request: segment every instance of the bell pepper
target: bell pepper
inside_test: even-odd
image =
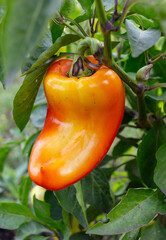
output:
[[[62,59],[55,62],[49,69],[44,80],[44,89],[48,104],[47,114],[45,124],[32,149],[29,164],[29,174],[32,180],[37,184],[49,190],[59,190],[71,185],[90,173],[103,158],[108,151],[117,133],[119,127],[121,123],[124,111],[125,97],[125,93],[123,83],[117,74],[112,70],[103,66],[90,76],[86,77],[67,77],[67,73],[71,67],[72,63],[72,59]],[[96,60],[89,55],[89,60],[95,64]]]

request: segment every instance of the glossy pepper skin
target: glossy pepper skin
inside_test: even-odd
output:
[[[66,59],[61,59],[53,64],[48,71],[44,81],[44,87],[48,105],[48,109],[44,127],[34,145],[31,154],[29,164],[29,174],[32,180],[37,184],[49,190],[60,190],[76,182],[92,171],[97,164],[101,161],[109,149],[116,135],[123,117],[125,100],[125,94],[123,84],[121,80],[115,72],[109,68],[103,67],[95,72],[92,76],[77,78],[76,77],[68,78],[66,75],[72,65],[72,60]],[[93,63],[97,63],[95,59],[89,56],[89,60]]]

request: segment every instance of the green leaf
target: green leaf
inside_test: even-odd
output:
[[[133,20],[135,22],[142,27],[142,26],[146,29],[150,28],[157,27],[155,23],[152,19],[149,19],[140,14],[138,14],[136,13],[131,15],[127,18]]]
[[[28,56],[27,55],[21,67],[21,69],[22,73],[23,73],[29,70],[33,64],[37,60],[41,53],[45,51],[50,47],[52,46],[52,41],[51,34],[50,30],[47,30],[42,37],[35,46],[32,50]]]
[[[115,146],[112,153],[113,158],[116,159],[122,155],[128,150],[132,147],[129,143],[125,142],[122,140],[120,140]]]
[[[21,180],[19,191],[19,197],[20,201],[22,204],[23,205],[28,205],[28,203],[29,193],[32,185],[32,181],[28,175],[28,177],[24,176],[23,176]]]
[[[149,19],[155,20],[154,21],[156,25],[157,23],[157,26],[159,26],[159,22],[157,12],[156,14],[156,9],[151,5],[153,4],[148,4],[154,2],[152,1],[154,0],[150,1],[148,2],[150,3],[146,3],[149,1],[146,2],[146,1],[138,3],[134,5],[133,6],[130,10],[131,13],[136,13],[140,14]]]
[[[59,203],[55,195],[54,193],[53,195],[53,191],[49,191],[47,190],[44,196],[45,201],[50,204],[50,208],[51,216],[53,220],[62,220],[62,208]]]
[[[155,191],[151,189],[143,189],[139,188],[141,189],[129,189],[126,195],[125,195],[117,206],[115,206],[108,215],[109,222],[105,224],[101,222],[99,222],[87,231],[87,232],[91,234],[106,235],[111,235],[118,234],[131,231],[131,230],[139,228],[149,223],[155,216],[158,211],[158,210],[165,200],[160,198],[159,197],[158,191]]]
[[[43,226],[43,225],[36,222],[28,222],[30,223],[26,223],[20,226],[17,232],[16,238],[17,237],[19,239],[23,240],[30,239],[28,238],[34,235],[37,235],[43,232],[50,232],[47,228]]]
[[[66,188],[58,191],[54,191],[54,193],[56,196],[60,204],[64,210],[70,213],[75,216],[81,225],[85,228],[89,227],[87,225],[87,224],[83,211],[77,199],[76,194],[76,190],[74,186],[73,185],[71,186]]]
[[[161,95],[158,96],[158,95],[157,91],[153,91],[155,90],[148,92],[146,92],[145,96],[147,96],[152,99],[158,101],[164,101],[166,98],[166,92],[165,92]]]
[[[77,3],[73,0],[67,1],[69,0],[64,0],[61,8],[60,12],[63,16],[68,17],[73,13],[71,12],[74,12],[76,4]],[[56,24],[53,20],[51,23],[51,32],[53,44],[62,34],[64,29],[64,25],[62,24],[63,25]]]
[[[76,182],[74,186],[75,186],[76,192],[76,197],[81,207],[84,214],[84,215],[86,222],[87,223],[88,223],[87,220],[86,212],[84,199],[83,196],[82,186],[80,181]]]
[[[42,236],[38,236],[31,239],[34,240],[48,240],[50,237],[51,236],[47,237]]]
[[[72,34],[67,34],[63,36],[58,38],[57,39],[52,46],[45,51],[40,55],[38,59],[32,66],[30,70],[25,73],[29,73],[31,72],[37,68],[51,58],[60,48],[76,41],[80,39],[80,37],[76,35]]]
[[[163,30],[165,37],[166,35],[166,10],[165,12],[166,6],[166,1],[164,0],[159,1],[155,0],[152,1],[153,5],[153,6],[155,10],[158,15],[158,16],[162,30]]]
[[[1,49],[1,45],[0,47],[0,81],[4,87],[5,84],[4,83],[4,70],[2,58]],[[1,43],[0,42],[0,44],[1,44]]]
[[[23,82],[14,99],[13,106],[13,113],[14,119],[16,123],[20,130],[23,130],[29,120],[30,115],[32,110],[33,105],[36,97],[42,80],[44,75],[51,63],[48,63],[40,67],[33,72],[28,74],[25,78]]]
[[[97,240],[95,237],[95,239],[91,236],[90,236],[87,234],[83,232],[79,232],[81,233],[76,233],[72,235],[71,236],[69,240]]]
[[[127,31],[127,33],[130,45],[132,51],[132,55],[133,57],[137,57],[142,53],[151,47],[157,42],[160,37],[161,34],[159,30],[157,29],[148,29],[144,31],[138,28],[136,24],[131,20],[126,19],[125,23]]]
[[[6,9],[6,1],[2,0],[0,2],[0,23],[5,13]]]
[[[143,181],[146,185],[150,187],[154,187],[155,185],[153,181],[154,170],[156,165],[156,159],[155,155],[157,150],[160,146],[166,142],[166,124],[161,120],[155,124],[153,128],[152,127],[144,137],[142,141],[139,145],[137,155],[137,161],[140,172],[141,177]]]
[[[119,240],[137,240],[138,238],[139,233],[140,229],[138,228],[139,229],[135,229],[131,231],[124,234]]]
[[[0,172],[4,171],[3,170],[3,166],[4,168],[5,161],[8,155],[11,150],[11,148],[9,147],[1,147],[0,150]]]
[[[29,1],[23,0],[8,0],[7,2],[8,6],[7,13],[5,17],[3,22],[1,34],[2,46],[2,52],[5,69],[5,74],[8,82],[12,82],[17,73],[21,66],[22,62],[35,45],[39,39],[44,30],[47,26],[48,20],[55,12],[59,10],[61,5],[61,1],[55,0],[27,0]]]
[[[42,129],[44,125],[47,112],[47,104],[44,104],[40,105],[35,108],[34,109],[31,114],[30,118],[33,125],[38,128]]]
[[[51,23],[51,30],[52,40],[53,44],[59,37],[61,37],[62,34],[64,29],[64,25],[60,25],[56,24],[53,20]]]
[[[163,59],[162,59],[158,61],[154,64],[153,68],[155,75],[160,77],[162,79],[159,81],[163,82],[161,81],[165,82],[165,75],[166,61]],[[151,57],[155,56],[156,55],[160,54],[166,51],[166,41],[164,41],[164,43],[162,47],[161,51],[154,49],[156,48],[151,48],[149,52]]]
[[[156,154],[157,162],[157,163],[154,173],[154,181],[156,184],[165,195],[166,195],[166,143],[162,145],[158,150]]]
[[[26,154],[24,153],[28,153],[28,155],[29,155],[34,144],[40,132],[41,131],[39,131],[35,133],[30,136],[27,140],[23,149],[23,153]]]
[[[37,96],[35,100],[35,104],[34,102],[35,106],[43,104],[47,104],[47,102],[44,89],[43,85],[41,85],[38,92]]]
[[[158,221],[156,221],[151,225],[144,228],[141,235],[141,240],[149,240],[149,236],[151,240],[165,240],[166,234],[166,230],[163,225],[162,225],[160,221],[156,220]]]
[[[89,15],[91,8],[94,1],[95,0],[78,0],[78,1],[81,5],[85,12],[88,12]]]
[[[139,170],[137,164],[138,163],[134,160],[132,160],[128,162],[125,167],[125,171],[127,171],[129,179],[131,180],[132,184],[134,184],[138,187],[142,187],[143,185],[140,177]]]
[[[64,0],[60,11],[61,14],[66,17],[70,17],[70,15],[71,15],[74,10],[75,12],[76,3],[76,1],[74,0],[67,1],[69,0]]]
[[[0,205],[0,228],[4,228],[6,229],[13,230],[19,228],[19,226],[23,224],[24,223],[29,222],[35,219],[30,209],[24,206],[17,203],[7,203],[1,202]]]
[[[33,207],[36,215],[39,220],[45,224],[46,223],[50,225],[50,226],[59,230],[61,230],[63,226],[61,222],[59,221],[54,221],[51,217],[50,208],[50,204],[47,203],[39,200],[35,198],[35,197],[34,195],[33,202]]]
[[[145,61],[145,57],[144,54],[139,55],[136,59],[134,56],[134,58],[130,55],[132,54],[129,54],[124,66],[125,71],[129,73],[131,72],[135,73],[142,67],[146,65]]]
[[[108,212],[112,206],[112,199],[110,193],[110,187],[106,177],[103,172],[99,168],[95,168],[94,170],[81,180],[82,184],[82,189],[85,203],[88,204],[92,205],[98,209],[102,212]]]
[[[115,1],[113,0],[103,0],[103,4],[105,8],[106,12],[107,11],[111,9],[115,6]]]
[[[89,14],[86,12],[82,14],[79,15],[81,16],[76,17],[74,20],[78,23],[84,22],[85,21],[89,19]],[[92,13],[91,12],[91,14],[92,14]]]

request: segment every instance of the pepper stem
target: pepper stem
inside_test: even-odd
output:
[[[84,60],[84,54],[87,49],[90,49],[92,54],[93,55],[97,58],[100,54],[101,56],[102,48],[101,42],[100,42],[96,39],[88,37],[86,37],[86,38],[79,42],[77,49],[77,54],[75,54],[71,68],[68,74],[69,77],[76,76],[78,77],[87,76],[91,75],[93,72],[94,71],[86,66],[85,67]]]
[[[80,55],[75,55],[73,61],[72,65],[68,74],[69,78],[70,77],[74,76],[80,78],[78,77],[88,76],[92,75],[93,71],[93,70],[89,68],[86,65],[85,67],[84,61],[84,57]]]

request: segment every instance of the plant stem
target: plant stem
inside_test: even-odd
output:
[[[163,53],[158,55],[149,60],[149,62],[154,64],[156,62],[159,60],[160,60],[165,57],[166,57],[166,52]]]
[[[95,0],[96,9],[98,14],[98,17],[102,26],[106,24],[105,23],[107,22],[107,19],[103,4],[102,0]]]
[[[77,22],[70,18],[66,17],[63,18],[68,21],[69,21],[75,25],[77,26],[77,27],[82,33],[85,37],[89,37],[89,36],[84,30],[81,26],[81,25],[77,23]]]
[[[153,90],[157,88],[166,88],[166,83],[157,83],[159,84],[155,84],[152,86],[145,86],[145,91],[149,91]]]
[[[71,26],[65,22],[60,23],[64,25],[67,27],[78,35],[79,37],[84,39],[85,37],[83,34],[77,31]],[[57,24],[61,24],[59,23],[58,22],[56,19],[52,18],[52,20]]]
[[[139,90],[139,87],[138,86],[130,76],[117,64],[114,62],[112,66],[110,64],[110,68],[112,68],[121,78],[132,90],[133,92],[137,94]]]
[[[98,13],[100,23],[104,38],[104,61],[105,65],[112,65],[112,49],[111,42],[110,31],[107,30],[107,24],[109,24],[108,20],[107,22],[107,17],[105,12],[102,0],[95,0],[97,13]]]
[[[147,121],[146,108],[145,98],[144,93],[144,89],[139,93],[141,94],[137,94],[138,108],[138,126],[143,127],[141,128],[145,128],[149,127],[149,125]]]

